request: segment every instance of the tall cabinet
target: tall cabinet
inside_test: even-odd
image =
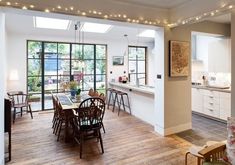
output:
[[[231,39],[227,38],[225,38],[209,43],[208,50],[208,71],[217,73],[218,72],[230,73],[231,71]]]

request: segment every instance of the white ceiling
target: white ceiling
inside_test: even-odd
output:
[[[69,30],[58,30],[44,29],[34,28],[33,21],[33,16],[25,15],[21,15],[17,14],[7,13],[6,16],[6,24],[7,30],[9,33],[13,33],[29,35],[36,36],[42,36],[63,37],[70,38],[74,39],[74,21],[70,26]],[[145,28],[141,27],[135,27],[121,26],[113,25],[112,29],[107,33],[103,34],[95,33],[86,33],[84,34],[85,38],[86,39],[102,41],[111,40],[117,40],[125,42],[127,42],[126,37],[125,39],[124,34],[128,34],[128,40],[131,42],[142,42],[144,43],[153,42],[153,38],[137,37],[137,34],[147,29]],[[108,25],[111,22],[107,22]],[[19,22],[20,19],[20,24]]]
[[[219,23],[225,23],[229,24],[231,21],[231,14],[223,14],[225,15],[215,16],[217,17],[212,17],[208,19],[207,20]]]
[[[132,4],[140,5],[142,6],[158,8],[171,9],[181,5],[187,2],[191,1],[193,0],[111,0],[113,1],[125,3]]]

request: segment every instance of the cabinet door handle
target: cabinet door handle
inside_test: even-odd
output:
[[[209,102],[209,104],[213,105],[213,102]]]
[[[213,98],[213,96],[208,96],[211,98]]]
[[[215,110],[212,109],[209,109],[211,112]]]

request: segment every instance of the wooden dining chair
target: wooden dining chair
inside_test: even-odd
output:
[[[102,151],[102,153],[104,153],[103,144],[102,138],[100,130],[102,128],[102,124],[105,111],[105,104],[103,100],[101,98],[97,97],[91,97],[82,101],[79,107],[76,111],[77,116],[74,120],[74,125],[76,128],[74,137],[75,141],[79,143],[80,145],[80,158],[82,158],[83,146],[84,141],[90,139],[94,138],[99,139]]]
[[[88,95],[90,96],[94,96],[94,92],[95,93],[93,88],[89,89]]]
[[[33,119],[33,116],[31,106],[28,100],[28,97],[30,97],[26,94],[21,93],[17,93],[15,94],[10,96],[10,97],[12,100],[12,107],[14,108],[13,117],[13,123],[15,122],[16,116],[17,111],[15,110],[20,109],[21,117],[23,113],[23,108],[27,108],[26,109],[27,114],[29,111],[32,119]]]

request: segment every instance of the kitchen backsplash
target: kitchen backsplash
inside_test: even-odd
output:
[[[230,86],[231,84],[231,73],[215,73],[211,72],[197,71],[193,71],[192,74],[192,82],[196,82],[203,83],[202,77],[203,75],[206,76],[207,79],[209,84],[214,85],[226,86]]]

